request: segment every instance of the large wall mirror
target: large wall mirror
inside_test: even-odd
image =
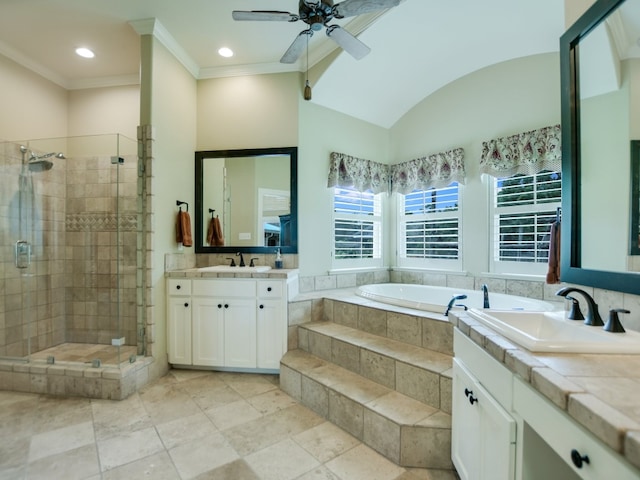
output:
[[[637,237],[637,208],[631,199],[637,199],[637,185],[631,178],[633,139],[640,139],[640,0],[598,0],[560,39],[563,161],[563,200],[561,281],[640,295],[640,266],[631,246],[632,238]]]
[[[273,253],[278,249],[283,253],[297,253],[297,147],[204,151],[195,152],[195,253],[222,253],[226,252]]]

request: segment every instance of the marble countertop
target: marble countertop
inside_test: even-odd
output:
[[[203,271],[198,268],[191,268],[189,269],[185,269],[169,271],[165,271],[165,277],[170,278],[251,278],[266,279],[270,278],[281,279],[287,279],[294,278],[298,275],[299,269],[271,269],[265,272],[251,272],[253,273],[243,272],[236,273],[228,272],[221,272]]]
[[[481,324],[463,312],[452,312],[450,317],[455,326],[498,361],[526,381],[536,390],[604,443],[622,455],[633,465],[640,468],[640,355],[580,354],[534,353],[516,345],[491,329]]]

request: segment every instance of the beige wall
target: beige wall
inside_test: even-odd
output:
[[[153,244],[151,281],[154,325],[152,335],[151,353],[158,361],[166,362],[166,310],[165,299],[164,254],[177,251],[177,245],[175,241],[176,200],[180,199],[189,203],[191,213],[194,205],[194,153],[196,146],[196,81],[157,39],[147,39],[143,42],[143,48],[151,58],[152,72],[144,72],[142,78],[149,78],[152,84],[141,86],[151,97],[151,111],[141,111],[141,118],[148,117],[155,130],[155,140],[153,144],[153,158],[151,167],[152,215]]]
[[[298,114],[297,107],[299,88],[299,75],[295,72],[281,74],[247,76],[201,80],[197,82],[197,150],[210,150],[296,146],[298,139]]]

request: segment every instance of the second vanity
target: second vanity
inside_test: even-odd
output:
[[[267,272],[228,273],[219,273],[202,269],[190,269],[167,273],[167,330],[169,363],[176,366],[273,373],[278,373],[280,360],[287,349],[288,316],[287,311],[288,299],[296,294],[297,282],[297,271],[285,270],[275,270]]]
[[[533,353],[511,342],[496,331],[481,324],[465,312],[452,313],[454,325],[454,339],[452,457],[461,479],[565,480],[570,479],[640,479],[640,354],[599,354]]]

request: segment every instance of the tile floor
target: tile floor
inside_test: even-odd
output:
[[[455,475],[449,471],[406,469],[399,467],[335,426],[299,404],[279,389],[277,376],[183,370],[171,370],[169,374],[122,401],[96,400],[58,397],[2,391],[0,395],[0,479],[87,479],[92,480],[135,479],[171,480],[175,479],[254,480],[455,480]]]
[[[118,353],[118,348],[110,345],[98,344],[70,343],[65,343],[31,354],[32,361],[46,361],[48,357],[53,356],[56,362],[70,362],[91,363],[94,359],[99,359],[103,365],[116,365],[119,363],[128,363],[130,355],[136,355],[137,351],[137,346],[122,346]]]

